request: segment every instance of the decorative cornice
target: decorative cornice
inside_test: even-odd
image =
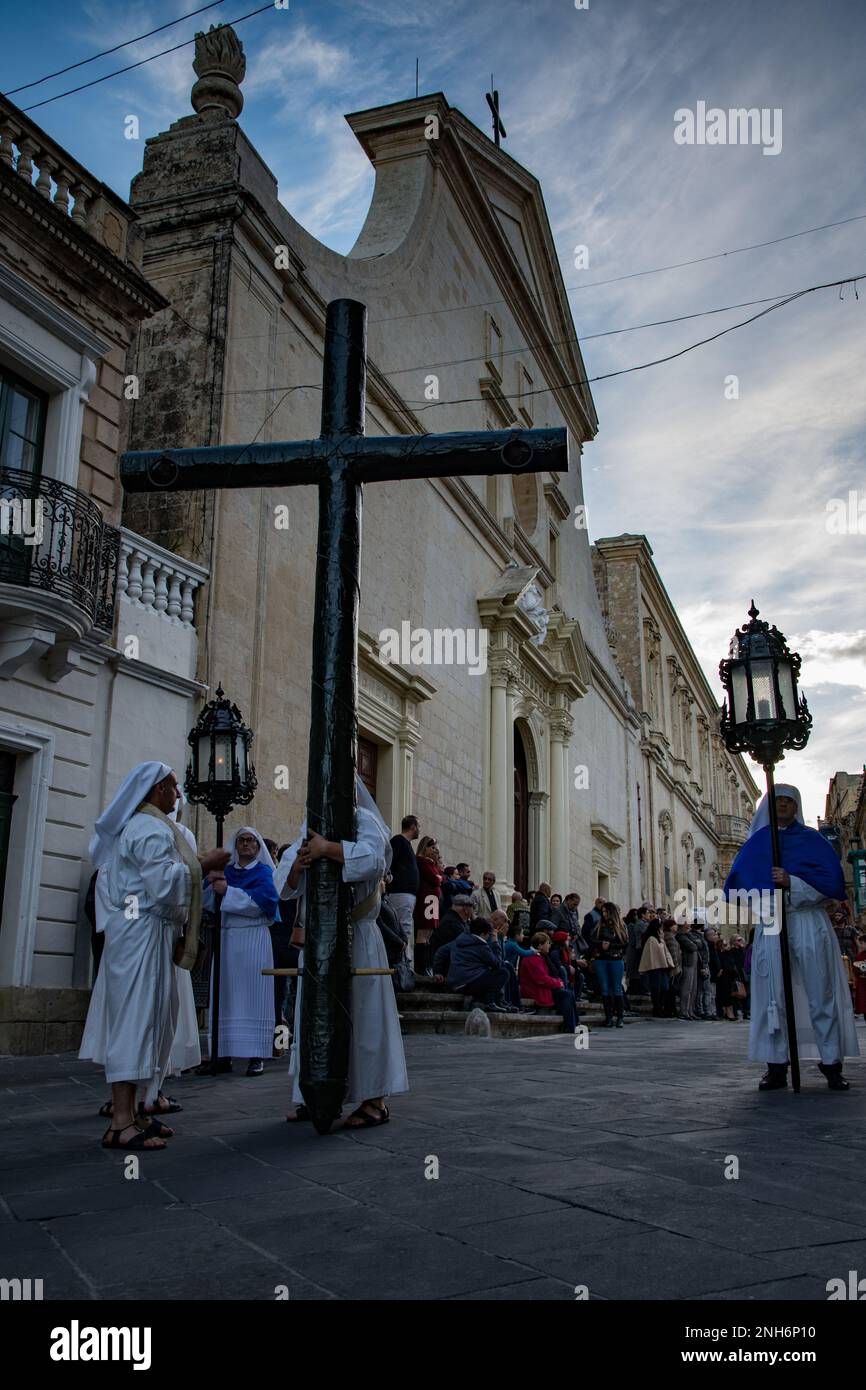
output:
[[[397,663],[386,663],[381,660],[377,641],[369,634],[359,630],[358,639],[359,664],[400,698],[418,704],[430,700],[437,692],[438,687],[414,669],[409,670]]]
[[[0,264],[0,294],[10,303],[36,322],[46,328],[56,337],[78,351],[96,360],[104,356],[112,349],[110,343],[98,335],[83,321],[66,310],[37,287],[17,274],[5,265]]]
[[[602,821],[592,820],[590,824],[591,833],[593,838],[600,841],[610,850],[616,850],[625,844],[625,838]]]
[[[516,421],[517,417],[512,403],[503,391],[499,382],[492,377],[479,378],[479,386],[481,395],[487,402],[502,425],[507,428]]]
[[[543,492],[551,510],[562,520],[571,516],[571,505],[556,482],[548,481],[543,483]]]
[[[65,246],[86,268],[92,295],[100,282],[112,284],[130,303],[143,312],[139,317],[146,317],[168,306],[168,302],[144,277],[137,269],[115,256],[84,229],[79,228],[72,219],[38,194],[16,174],[0,162],[0,193],[13,214],[29,218],[32,226],[27,230],[17,217],[13,224],[33,237],[35,226],[39,227],[61,245]],[[99,280],[93,283],[92,272],[97,271]]]

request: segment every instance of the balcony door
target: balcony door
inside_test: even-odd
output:
[[[10,504],[17,501],[19,508],[34,494],[30,482],[36,483],[41,473],[48,397],[0,366],[0,499]],[[16,520],[22,516],[9,506],[0,510],[0,579],[9,583],[26,584],[35,546],[26,544],[24,535],[16,530]],[[29,512],[29,522],[33,521],[32,503]]]

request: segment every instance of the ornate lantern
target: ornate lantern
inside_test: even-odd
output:
[[[798,694],[798,680],[801,662],[799,654],[789,651],[784,635],[774,626],[760,620],[753,600],[749,613],[751,621],[736,632],[731,640],[728,658],[720,663],[720,677],[728,697],[721,711],[720,734],[731,752],[747,752],[764,767],[773,765],[781,759],[784,749],[802,749],[808,740],[812,721],[805,699]]]
[[[192,750],[183,787],[190,802],[204,805],[217,819],[220,833],[217,843],[221,845],[222,822],[235,805],[247,805],[253,798],[257,784],[254,767],[249,756],[254,734],[244,724],[238,707],[226,698],[222,687],[218,686],[215,699],[205,706],[197,723],[187,736]]]

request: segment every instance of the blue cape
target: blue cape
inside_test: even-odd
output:
[[[256,863],[245,869],[236,868],[230,865],[226,866],[224,873],[229,886],[241,888],[259,907],[263,914],[271,916],[273,921],[276,917],[279,899],[273,880],[273,871],[266,865]]]
[[[846,894],[842,865],[834,849],[818,831],[795,821],[787,828],[779,830],[782,865],[790,875],[800,878],[828,898],[843,900]],[[725,896],[732,890],[773,889],[771,874],[772,859],[770,826],[766,825],[749,838],[738,852],[724,886]]]

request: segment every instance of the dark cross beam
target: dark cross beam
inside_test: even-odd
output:
[[[496,146],[500,148],[500,137],[507,138],[507,133],[500,117],[498,90],[493,88],[493,77],[491,73],[491,92],[486,93],[486,100],[493,116],[493,133]]]
[[[307,827],[332,841],[354,840],[357,682],[357,642],[362,483],[416,478],[568,470],[567,437],[565,428],[450,433],[441,435],[365,437],[366,359],[366,307],[352,300],[336,300],[328,306],[325,334],[321,436],[308,441],[130,452],[121,457],[121,479],[128,492],[317,484],[319,503],[307,806]],[[351,1029],[351,891],[334,861],[319,858],[309,872],[302,1000],[300,1086],[319,1133],[325,1133],[339,1113],[346,1093]],[[356,988],[369,988],[367,980],[359,979]]]

